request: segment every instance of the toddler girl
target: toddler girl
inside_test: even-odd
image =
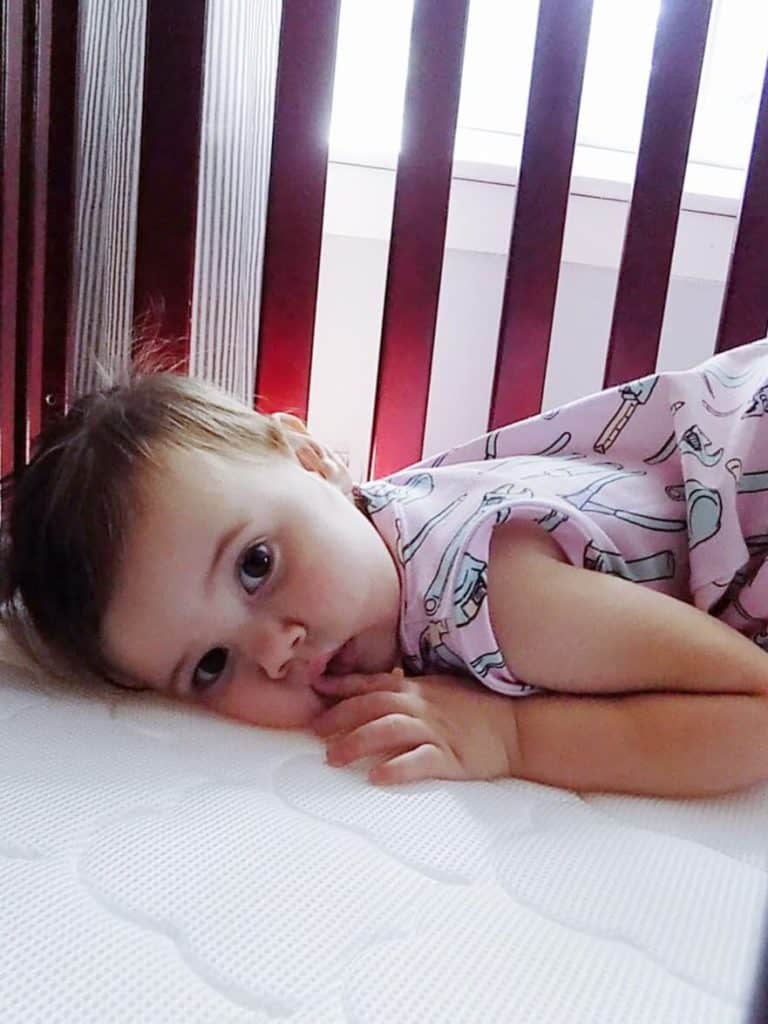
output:
[[[246,721],[273,727],[310,727],[327,740],[327,761],[338,766],[371,756],[370,780],[387,784],[427,778],[482,779],[510,776],[579,789],[680,796],[718,794],[768,777],[768,579],[764,565],[768,544],[768,341],[712,358],[694,370],[654,375],[504,428],[378,481],[354,487],[342,463],[291,415],[261,416],[205,383],[162,372],[84,396],[41,438],[31,463],[15,483],[1,552],[4,621],[17,638],[75,670],[125,686],[150,688]]]

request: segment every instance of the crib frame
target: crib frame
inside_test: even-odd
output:
[[[51,416],[67,409],[73,399],[73,260],[77,90],[78,5],[57,0],[2,0],[0,140],[0,475],[5,476],[26,463],[35,437]],[[415,0],[404,120],[405,132],[397,173],[369,469],[374,477],[421,458],[444,249],[453,148],[469,0]],[[340,0],[283,0],[255,391],[265,409],[291,408],[307,416],[328,152],[327,142]],[[489,429],[540,412],[557,288],[591,12],[593,0],[541,0],[488,424]],[[164,297],[159,331],[170,339],[167,355],[183,369],[187,362],[194,269],[206,6],[203,0],[177,5],[148,0],[134,307],[138,319],[158,292]],[[605,366],[604,385],[611,386],[655,370],[711,4],[710,0],[666,0],[658,27]],[[719,352],[767,334],[768,322],[768,75],[766,70],[715,347]],[[751,1020],[766,1020],[768,952],[755,994]]]
[[[5,475],[28,459],[32,440],[51,415],[67,408],[73,398],[72,263],[77,85],[77,6],[51,0],[3,0],[0,321],[0,472]],[[401,155],[398,163],[371,445],[370,475],[384,474],[421,457],[437,315],[468,0],[415,0]],[[263,409],[290,408],[307,415],[328,151],[327,143],[340,0],[283,0],[255,389]],[[588,0],[541,0],[488,424],[489,429],[540,412],[558,278],[592,3]],[[172,360],[186,366],[193,282],[205,26],[205,0],[192,0],[182,8],[148,0],[134,310],[140,319],[152,295],[163,295],[160,329]],[[638,160],[622,255],[604,377],[606,387],[651,372],[655,368],[711,2],[707,0],[666,0],[658,26]],[[718,331],[717,352],[761,336],[768,324],[768,72],[764,83]]]

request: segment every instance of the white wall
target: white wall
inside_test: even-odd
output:
[[[331,445],[348,454],[354,474],[364,477],[368,454],[386,271],[394,175],[386,171],[367,171],[372,178],[356,196],[351,168],[343,168],[340,176],[329,180],[318,302],[309,415],[310,428]],[[441,291],[425,439],[425,456],[485,431],[503,290],[507,244],[514,202],[514,187],[454,181]],[[571,197],[544,395],[544,407],[552,407],[600,389],[628,204],[617,199],[579,195]],[[713,352],[736,215],[733,204],[713,210],[686,209],[681,217],[657,368],[677,369],[695,364]]]

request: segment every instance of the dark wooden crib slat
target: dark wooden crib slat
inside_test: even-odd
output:
[[[327,169],[328,145],[340,0],[283,0],[267,219],[265,233],[261,305],[255,387],[256,402],[262,411],[288,410],[306,420],[307,413]]]
[[[716,350],[720,352],[765,336],[768,329],[768,69],[767,63],[757,118],[753,143],[720,320]]]
[[[25,134],[21,212],[23,227],[20,251],[24,270],[20,282],[20,306],[19,357],[24,363],[23,401],[25,406],[23,448],[24,459],[29,457],[31,443],[49,417],[67,408],[73,356],[71,310],[71,292],[74,198],[74,156],[77,38],[77,9],[48,0],[38,0],[33,31],[28,32],[29,54],[29,102],[24,104],[29,116]]]
[[[2,146],[0,170],[0,228],[2,232],[2,244],[0,268],[0,476],[6,476],[22,458],[18,441],[17,414],[23,415],[22,395],[17,396],[16,380],[17,364],[16,355],[19,219],[22,114],[22,64],[24,20],[23,0],[4,0],[2,12],[2,37],[0,41],[0,67],[3,95],[0,104],[0,142]]]
[[[2,433],[0,448],[3,474],[28,460],[32,443],[50,415],[66,410],[72,366],[71,293],[74,198],[74,145],[78,14],[76,6],[38,0],[34,8],[14,1],[5,5],[4,38],[7,50],[4,56],[3,195],[3,290]]]
[[[369,474],[376,477],[421,458],[444,247],[468,5],[468,0],[415,0],[401,148],[398,164],[373,424],[372,449]]]
[[[50,10],[50,51],[45,228],[45,258],[43,300],[43,346],[41,376],[41,426],[45,427],[50,418],[66,410],[70,402],[74,367],[73,301],[72,296],[75,198],[78,19],[77,5],[45,0]]]
[[[592,6],[591,0],[541,0],[513,224],[488,425],[489,430],[540,412],[553,318]]]
[[[635,177],[616,294],[603,386],[608,387],[651,373],[655,369],[670,273],[693,121],[711,9],[711,0],[668,0],[661,6],[655,41]]]
[[[30,439],[39,432],[41,422],[43,333],[43,297],[45,266],[46,196],[50,84],[50,39],[51,17],[50,4],[42,1],[37,7],[35,23],[28,22],[24,31],[21,170],[21,184],[19,200],[19,265],[17,321],[17,440],[21,461],[26,462],[29,456]]]
[[[147,4],[146,40],[136,243],[136,272],[134,290],[134,316],[141,338],[134,348],[134,356],[144,351],[143,340],[153,343],[153,334],[162,341],[157,354],[183,371],[188,365],[191,309],[194,276],[200,135],[201,131],[205,24],[205,0],[188,0],[183,5],[151,0]]]

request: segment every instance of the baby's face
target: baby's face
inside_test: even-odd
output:
[[[102,626],[103,651],[115,669],[138,683],[243,720],[271,727],[304,726],[328,704],[315,690],[312,684],[323,674],[388,671],[398,663],[399,584],[393,560],[375,529],[342,491],[318,473],[305,469],[295,457],[273,455],[265,462],[193,451],[173,452],[164,455],[165,472],[145,482],[143,509],[128,534],[126,552]]]

